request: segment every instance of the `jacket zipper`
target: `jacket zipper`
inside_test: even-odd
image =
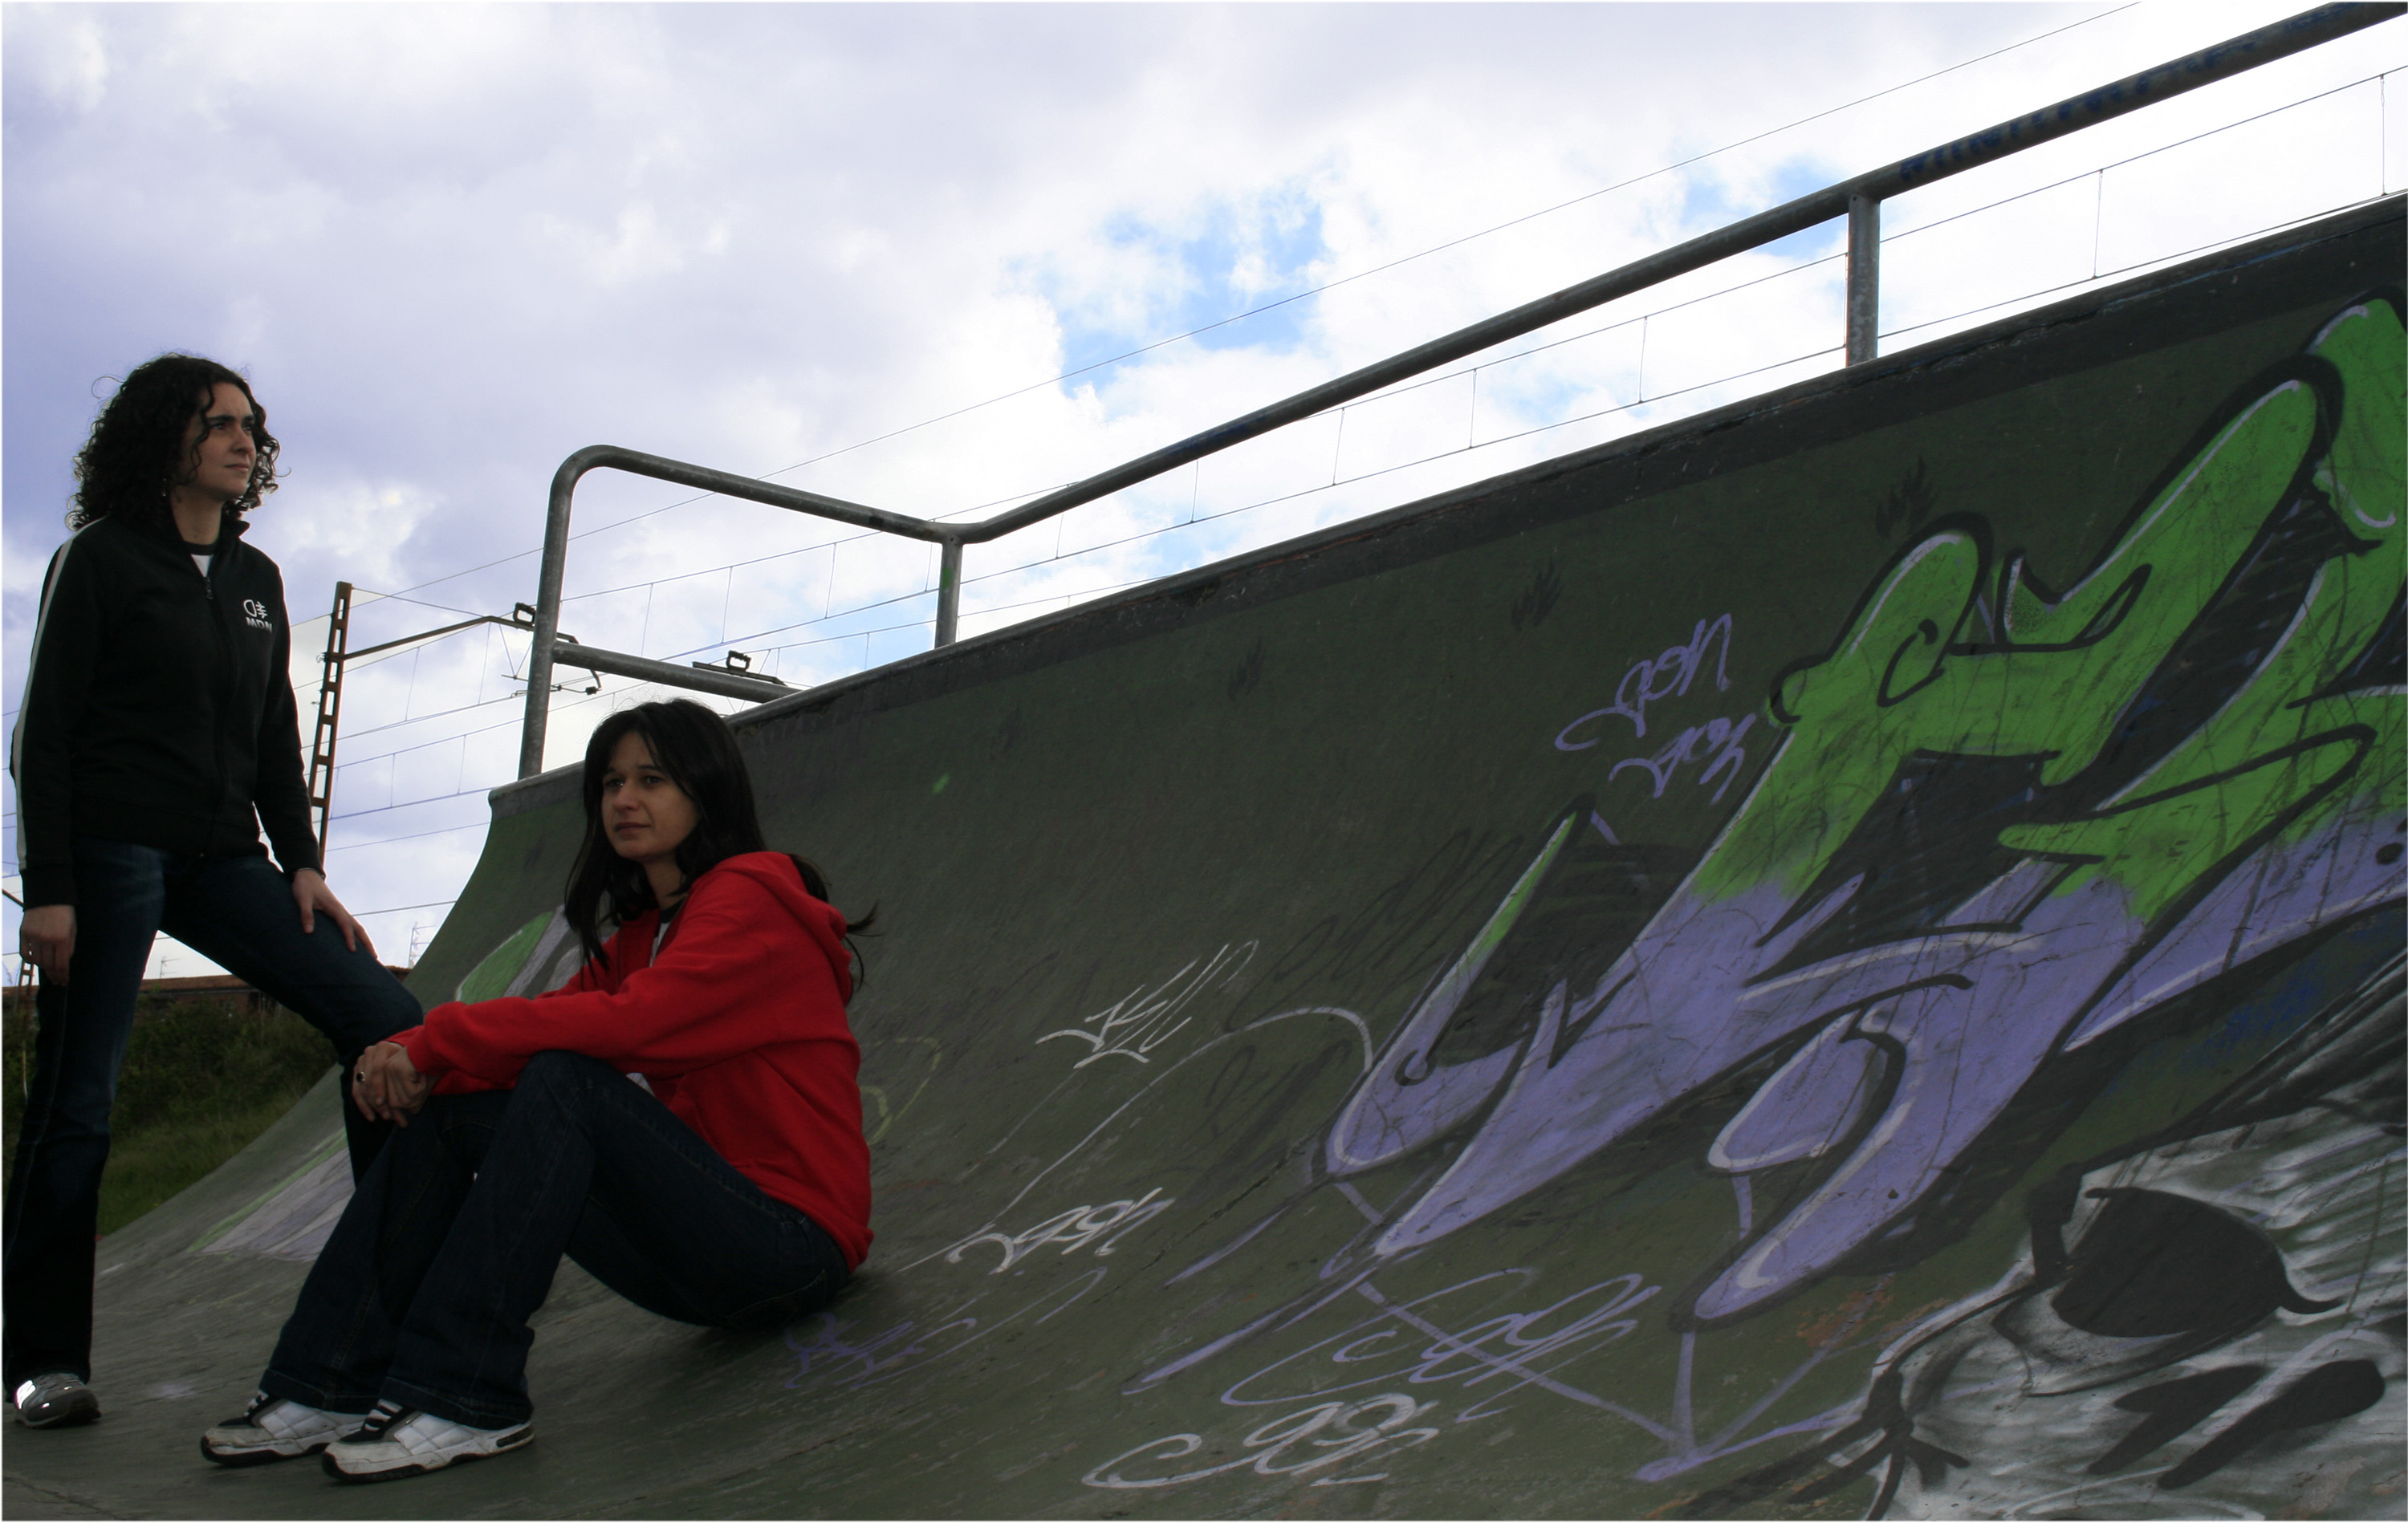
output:
[[[212,629],[218,656],[216,704],[211,724],[213,766],[210,814],[202,854],[208,855],[216,839],[216,829],[222,812],[226,776],[224,717],[231,705],[233,655],[216,590],[217,574],[225,557],[225,551],[222,548],[212,555],[208,571],[200,573],[204,587],[208,619]],[[221,544],[226,537],[221,533]]]

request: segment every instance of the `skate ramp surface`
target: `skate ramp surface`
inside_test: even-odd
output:
[[[225,1473],[196,1457],[199,1430],[240,1406],[344,1189],[332,1081],[212,1178],[103,1244],[97,1364],[108,1417],[86,1430],[8,1438],[11,1516],[2402,1516],[2402,769],[2401,205],[2397,201],[2211,260],[768,705],[739,721],[776,844],[817,858],[848,910],[881,909],[857,1000],[879,1240],[839,1302],[773,1335],[735,1337],[652,1319],[567,1267],[537,1322],[530,1450],[394,1487],[337,1488],[308,1465]],[[540,987],[565,974],[557,900],[577,829],[573,778],[560,773],[501,790],[481,864],[411,980],[424,1000]]]

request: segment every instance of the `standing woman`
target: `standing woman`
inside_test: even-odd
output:
[[[289,626],[279,568],[243,540],[243,515],[273,489],[278,447],[243,377],[206,358],[169,354],[136,366],[105,406],[77,463],[71,536],[50,561],[9,761],[18,793],[22,956],[41,969],[35,1064],[5,1206],[6,1382],[21,1422],[36,1429],[85,1422],[100,1414],[90,1382],[95,1216],[114,1092],[152,938],[163,930],[318,1026],[346,1066],[369,1045],[419,1020],[419,1004],[378,961],[366,933],[327,888],[311,827],[289,668]],[[364,1173],[388,1129],[344,1107],[354,1174]],[[263,824],[276,854],[272,866],[259,839]]]

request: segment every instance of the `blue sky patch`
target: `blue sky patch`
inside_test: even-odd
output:
[[[1294,186],[1242,204],[1217,203],[1186,227],[1173,229],[1124,215],[1107,223],[1100,235],[1113,249],[1153,253],[1165,277],[1150,283],[1143,303],[1127,303],[1116,292],[1072,290],[1057,268],[1031,274],[1030,283],[1054,307],[1063,331],[1065,372],[1083,371],[1065,386],[1109,388],[1111,370],[1087,371],[1090,367],[1172,335],[1206,328],[1191,341],[1207,349],[1251,347],[1281,353],[1300,345],[1311,300],[1292,301],[1233,322],[1223,320],[1307,291],[1318,280],[1314,266],[1327,256],[1319,205]]]
[[[1727,183],[1716,176],[1691,174],[1683,177],[1684,194],[1681,214],[1683,225],[1694,237],[1829,186],[1835,178],[1825,165],[1791,160],[1775,172],[1770,195],[1759,204],[1739,204],[1730,199]],[[1845,249],[1845,218],[1835,218],[1763,247],[1759,252],[1799,263]]]

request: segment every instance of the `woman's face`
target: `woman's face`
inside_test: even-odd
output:
[[[225,381],[215,384],[209,402],[187,423],[185,441],[186,474],[175,484],[201,494],[213,505],[239,497],[248,491],[257,451],[252,433],[256,420],[251,404],[240,388]]]
[[[641,864],[667,863],[696,824],[696,812],[689,796],[656,765],[642,734],[631,732],[618,741],[603,777],[600,806],[602,821],[613,847],[620,856]]]

